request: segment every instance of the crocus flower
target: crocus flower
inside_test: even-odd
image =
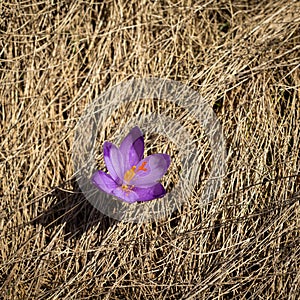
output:
[[[109,174],[100,170],[95,172],[92,177],[92,181],[95,186],[106,193],[113,195],[128,203],[133,203],[137,201],[147,201],[162,197],[166,194],[164,187],[158,182],[168,169],[170,164],[170,157],[166,154],[153,154],[143,159],[144,149],[144,141],[142,133],[138,127],[134,127],[121,143],[120,148],[109,142],[104,142],[103,148],[104,160]]]

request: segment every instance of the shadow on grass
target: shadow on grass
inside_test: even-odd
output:
[[[63,226],[64,228],[65,239],[74,238],[80,238],[83,234],[92,229],[102,233],[108,230],[110,226],[119,222],[103,214],[91,205],[80,190],[75,180],[72,180],[59,187],[56,187],[52,193],[46,196],[46,201],[53,203],[48,209],[39,214],[40,215],[31,222],[34,224],[40,224],[50,230],[54,228]]]

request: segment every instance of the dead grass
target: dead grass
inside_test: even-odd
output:
[[[298,1],[279,0],[271,1],[119,1],[90,2],[81,0],[56,3],[44,1],[1,2],[0,95],[1,120],[0,159],[1,196],[0,209],[0,281],[1,299],[298,299],[300,295],[300,233],[299,182],[300,110],[299,105],[300,65],[300,6]],[[75,125],[87,104],[104,91],[115,84],[133,77],[150,76],[174,79],[187,84],[209,99],[221,121],[227,141],[228,169],[223,186],[213,204],[202,208],[196,198],[166,220],[144,225],[120,223],[103,215],[92,207],[80,193],[75,181],[71,153]],[[113,124],[110,130],[114,132],[119,124]]]

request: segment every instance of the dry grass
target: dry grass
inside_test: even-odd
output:
[[[79,1],[32,1],[1,2],[0,97],[1,118],[0,161],[1,194],[0,213],[0,299],[300,299],[300,210],[299,205],[300,115],[299,100],[300,70],[300,2],[280,0],[250,1],[243,0],[231,1],[123,1],[119,0],[99,2]],[[117,222],[96,211],[80,193],[75,181],[71,153],[75,125],[88,103],[114,84],[133,77],[144,77],[148,75],[178,80],[194,88],[210,101],[221,121],[227,141],[228,169],[222,188],[211,206],[201,207],[196,197],[166,220],[143,225]],[[118,123],[111,126],[112,133],[116,130]]]

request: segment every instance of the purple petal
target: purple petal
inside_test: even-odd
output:
[[[112,178],[119,184],[122,182],[124,174],[124,164],[122,155],[119,150],[115,145],[111,143],[106,141],[103,146],[103,151],[105,163],[108,171]]]
[[[118,186],[117,184],[110,175],[100,170],[96,172],[93,175],[91,180],[96,187],[107,193],[112,194],[112,193]]]
[[[133,190],[138,196],[138,200],[136,201],[149,201],[154,199],[163,197],[166,193],[165,189],[164,188],[161,184],[162,183],[158,183],[154,185],[146,188],[142,188],[138,187],[133,188]]]
[[[144,142],[143,135],[140,129],[136,125],[123,140],[121,143],[120,148],[120,152],[122,153],[124,161],[125,170],[129,170],[132,166],[136,165],[143,157],[144,149]]]
[[[170,163],[170,156],[166,154],[154,154],[147,157],[138,163],[135,170],[136,174],[129,184],[139,187],[150,187],[162,177],[166,172],[169,167]]]
[[[136,193],[132,190],[127,191],[122,189],[122,187],[117,187],[113,192],[114,195],[124,201],[128,203],[133,203],[137,201],[138,201],[138,197],[137,193]]]

